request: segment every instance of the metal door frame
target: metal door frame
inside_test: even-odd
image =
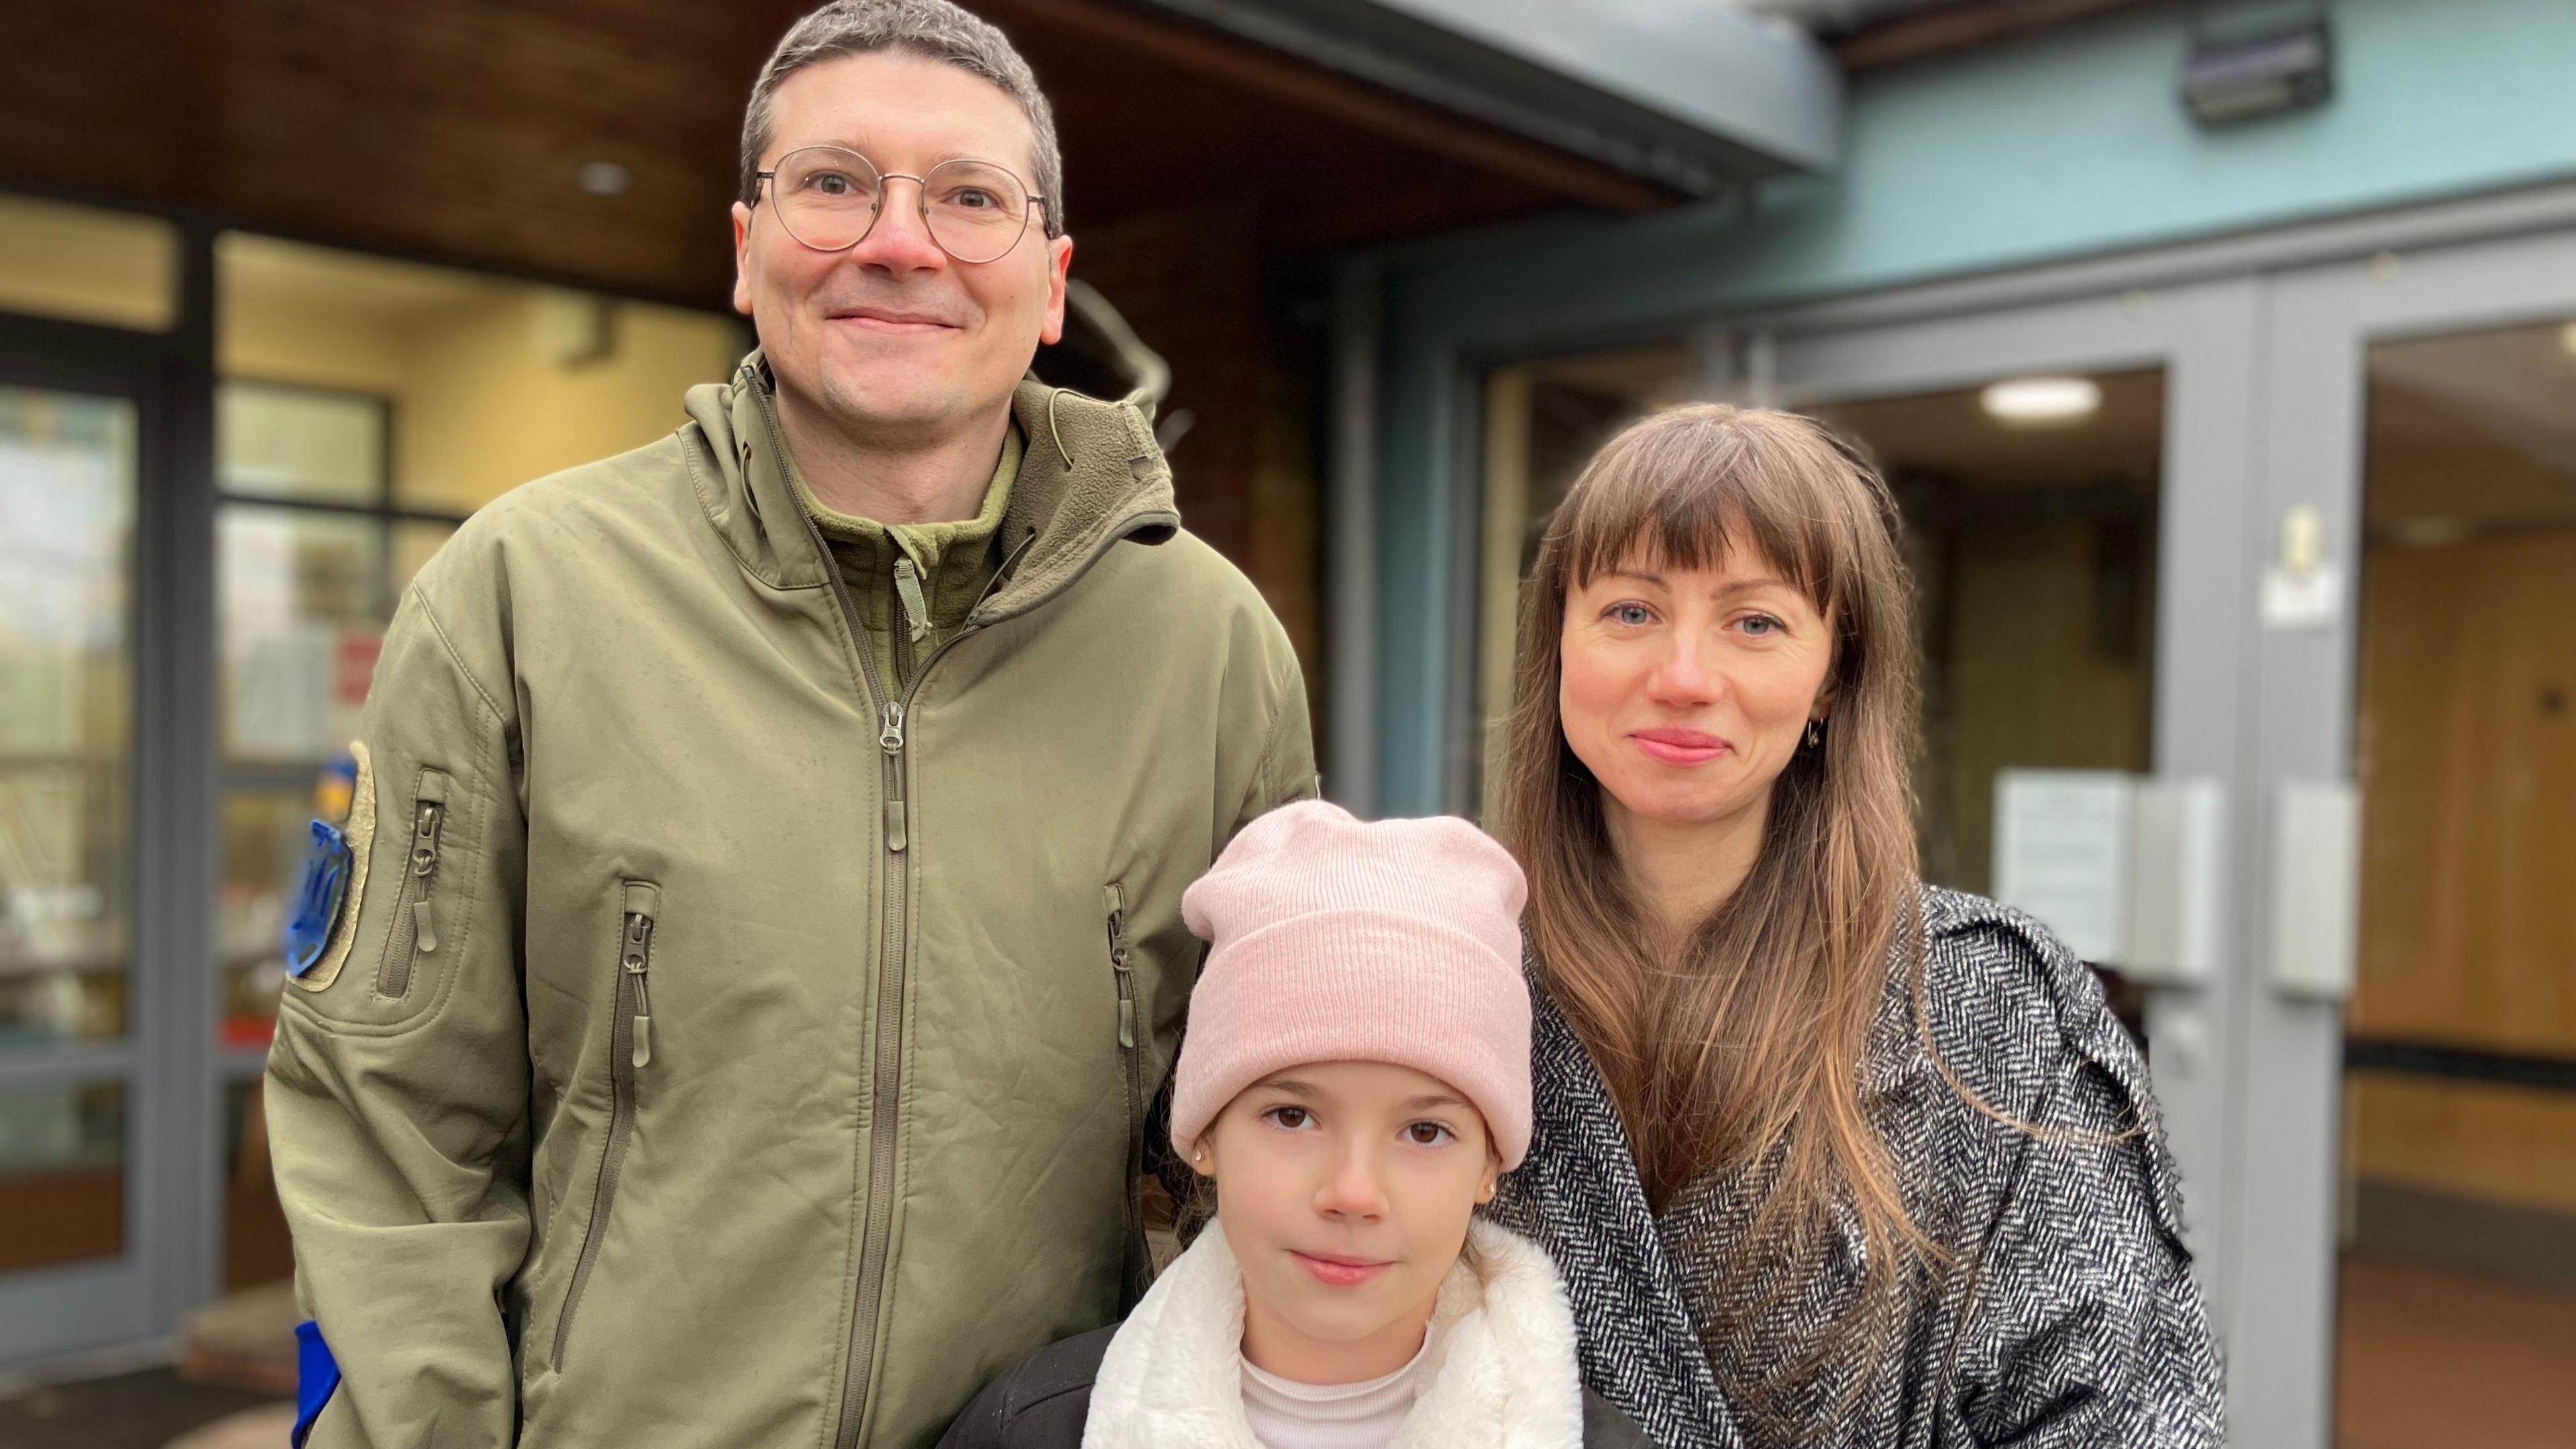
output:
[[[2576,230],[2401,251],[2282,273],[2269,281],[2260,386],[2259,488],[2244,526],[2264,555],[2278,548],[2283,518],[2294,508],[2314,508],[2323,522],[2324,556],[2341,568],[2342,601],[2329,628],[2252,633],[2250,775],[2270,787],[2293,780],[2352,781],[2358,675],[2368,349],[2374,341],[2576,317]],[[2246,1269],[2231,1366],[2231,1415],[2239,1443],[2322,1449],[2331,1437],[2343,1042],[2343,1002],[2284,993],[2262,969],[2260,986],[2247,995],[2236,1220],[2230,1227]],[[2265,925],[2281,907],[2267,852],[2248,863]]]
[[[137,408],[137,441],[129,637],[132,701],[131,952],[127,967],[127,1033],[120,1041],[0,1054],[0,1087],[119,1080],[125,1086],[124,1252],[116,1259],[45,1267],[0,1277],[0,1368],[155,1340],[215,1290],[222,1230],[220,1180],[222,1091],[215,1060],[214,908],[216,865],[213,752],[215,591],[213,545],[213,231],[192,221],[179,223],[176,323],[160,333],[10,314],[0,316],[0,384],[128,398]]]

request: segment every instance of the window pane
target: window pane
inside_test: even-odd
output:
[[[117,1256],[124,1250],[125,1091],[118,1082],[0,1088],[0,1222],[9,1226],[0,1236],[0,1273]]]
[[[231,493],[376,505],[385,501],[384,476],[387,453],[387,405],[368,396],[228,381],[217,392],[220,487]]]
[[[451,524],[404,521],[394,525],[393,553],[389,583],[391,593],[397,602],[419,570],[456,530]]]
[[[230,503],[218,521],[224,754],[233,762],[318,763],[355,736],[387,616],[386,563],[387,525],[378,519]]]
[[[26,313],[149,331],[166,331],[176,318],[178,237],[174,226],[162,219],[0,194],[0,312]]]
[[[263,1046],[269,1040],[283,982],[281,933],[310,837],[310,822],[322,813],[339,819],[340,810],[323,811],[312,787],[262,787],[227,789],[222,802],[222,881],[219,898],[219,931],[222,990],[219,1000],[221,1041],[230,1046]]]
[[[729,316],[620,300],[482,274],[358,255],[255,235],[229,233],[218,239],[219,369],[226,377],[363,394],[386,400],[393,420],[392,501],[405,510],[462,517],[522,482],[653,442],[681,424],[686,389],[726,378],[746,344],[740,323]]]
[[[2563,1438],[2576,1330],[2576,1095],[2564,1089],[2576,1046],[2576,828],[2576,386],[2576,316],[2531,325],[2380,341],[2369,347],[2355,771],[2362,798],[2357,982],[2346,1012],[2342,1249],[2338,1287],[2339,1420],[2351,1443],[2401,1425],[2477,1423],[2492,1443]]]
[[[1810,412],[1867,450],[1886,476],[1903,512],[1922,613],[1926,754],[1918,784],[1924,877],[1980,894],[1991,889],[1996,776],[2010,768],[2145,770],[2149,769],[2157,582],[2155,546],[2165,402],[2165,374],[2152,370],[2068,379],[2025,379],[2016,388],[1974,388],[1812,407]]]
[[[130,556],[135,485],[135,416],[128,401],[0,387],[0,1047],[116,1037],[125,1031],[125,966],[131,942],[131,772]]]

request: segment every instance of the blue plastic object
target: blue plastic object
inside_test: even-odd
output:
[[[308,1320],[297,1325],[298,1368],[297,1417],[290,1436],[291,1449],[303,1449],[315,1422],[339,1385],[341,1374],[316,1321]]]
[[[283,930],[283,946],[288,973],[300,977],[312,968],[326,949],[340,911],[345,905],[352,860],[351,847],[340,829],[317,819],[311,823],[311,845],[296,894],[296,905]]]

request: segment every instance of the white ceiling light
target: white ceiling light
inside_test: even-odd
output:
[[[1981,392],[1981,406],[1988,415],[2006,424],[2037,425],[2068,423],[2090,417],[2101,409],[2102,391],[2098,383],[2088,378],[2067,376],[2042,376],[2011,379],[1990,385]]]

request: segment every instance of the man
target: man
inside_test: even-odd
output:
[[[730,384],[691,391],[686,426],[650,447],[526,486],[481,512],[420,575],[393,623],[369,702],[344,907],[289,989],[269,1067],[269,1114],[319,1379],[313,1446],[908,1446],[928,1443],[992,1369],[1044,1342],[1109,1321],[1145,1276],[1136,1190],[1148,1104],[1169,1068],[1197,956],[1179,897],[1241,823],[1315,787],[1303,686],[1285,635],[1240,574],[1177,525],[1168,473],[1141,413],[1022,380],[1037,345],[1059,335],[1069,257],[1052,119],[1025,65],[997,31],[941,0],[841,0],[799,23],[761,74],[746,119],[735,297],[762,343]]]

